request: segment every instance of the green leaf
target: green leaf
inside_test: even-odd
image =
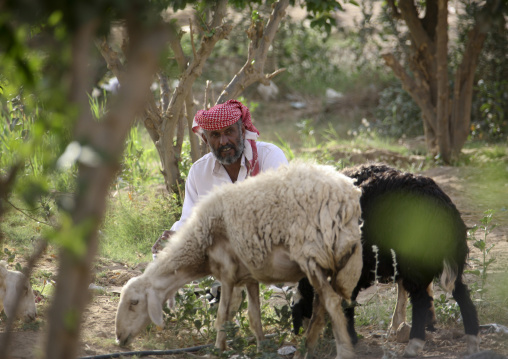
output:
[[[465,270],[464,273],[471,274],[478,276],[480,276],[481,272],[478,270]]]

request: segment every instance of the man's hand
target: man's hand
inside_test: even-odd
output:
[[[156,241],[152,247],[152,254],[156,254],[162,249],[169,239],[175,232],[176,231],[167,230],[163,232],[163,233]]]

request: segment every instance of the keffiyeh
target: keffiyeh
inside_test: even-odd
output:
[[[259,173],[259,167],[256,140],[259,135],[259,132],[252,123],[251,117],[249,109],[240,102],[236,100],[230,100],[222,104],[217,105],[207,110],[201,110],[197,112],[194,118],[192,129],[194,133],[201,134],[203,130],[211,131],[220,130],[235,123],[241,118],[245,129],[245,148],[244,153],[249,165],[247,170],[252,177]]]

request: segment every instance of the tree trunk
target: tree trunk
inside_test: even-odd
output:
[[[78,104],[81,111],[75,129],[75,140],[84,144],[97,155],[93,162],[80,162],[77,183],[77,190],[74,207],[70,214],[72,225],[61,229],[58,235],[62,244],[59,256],[59,267],[54,298],[50,309],[48,335],[45,348],[46,358],[59,359],[75,358],[77,353],[82,314],[89,300],[88,289],[91,279],[91,272],[98,245],[97,230],[104,216],[110,186],[117,174],[127,135],[136,115],[144,108],[152,77],[155,72],[160,51],[164,47],[165,29],[156,29],[146,37],[136,22],[127,21],[127,27],[131,36],[128,56],[130,69],[122,75],[122,85],[115,103],[102,121],[96,122],[90,114],[86,92],[89,87],[88,81],[91,77],[85,71],[90,48],[95,31],[94,23],[78,31],[73,41],[73,66],[72,71],[71,102]]]
[[[451,118],[452,140],[452,150],[454,157],[458,156],[468,137],[470,132],[471,114],[474,75],[478,64],[478,60],[486,38],[486,32],[480,31],[481,26],[479,21],[476,26],[468,33],[468,42],[464,54],[463,60],[456,72],[454,86]]]
[[[448,70],[448,60],[447,56],[448,48],[448,10],[447,8],[448,0],[438,0],[438,19],[436,32],[437,36],[436,58],[437,68],[437,81],[438,85],[437,92],[437,141],[440,155],[445,163],[449,163],[451,159],[450,132],[449,99]]]
[[[446,164],[453,159],[457,158],[468,137],[469,133],[474,74],[486,35],[492,25],[487,16],[477,17],[474,28],[470,31],[462,62],[456,72],[453,93],[449,89],[447,53],[448,49],[448,21],[447,0],[426,0],[426,13],[423,18],[419,17],[418,10],[413,0],[400,0],[397,5],[394,0],[389,0],[388,5],[392,10],[392,16],[396,19],[403,19],[409,30],[411,37],[410,53],[407,54],[410,74],[392,54],[388,53],[382,55],[386,63],[400,80],[404,89],[409,93],[421,110],[428,152],[433,155],[439,154]],[[495,1],[487,1],[481,13],[494,14],[495,8],[500,3]]]

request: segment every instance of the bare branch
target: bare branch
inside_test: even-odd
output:
[[[397,6],[396,5],[394,0],[387,0],[388,4],[392,12],[392,16],[393,18],[398,20],[402,19],[402,17]]]
[[[269,20],[264,30],[260,24],[252,24],[248,32],[251,41],[249,47],[247,61],[223,91],[219,97],[216,103],[223,103],[229,99],[237,97],[245,88],[258,81],[268,85],[271,78],[284,70],[278,70],[270,75],[264,76],[264,66],[269,48],[272,43],[277,30],[281,21],[285,16],[285,11],[289,4],[289,0],[280,0],[275,3]]]
[[[160,72],[157,74],[159,81],[161,92],[161,112],[165,112],[168,108],[170,99],[170,90],[171,90],[169,85],[168,78],[165,74],[164,74]]]
[[[198,57],[197,56],[194,40],[194,36],[193,32],[192,21],[193,20],[189,19],[190,35],[191,42],[193,53],[194,58]]]
[[[449,0],[438,0],[438,20],[436,32],[437,32],[437,49],[436,53],[437,73],[437,83],[438,81],[436,108],[436,130],[437,142],[439,147],[439,151],[445,163],[449,163],[451,152],[450,141],[449,106],[448,64],[448,59],[447,55],[448,47],[448,32],[447,34],[448,23],[447,19],[448,15],[447,5]]]
[[[473,85],[476,67],[477,67],[479,56],[482,50],[487,34],[481,31],[481,25],[477,23],[473,29],[468,34],[468,38],[462,61],[456,72],[453,92],[454,94],[454,99],[452,111],[452,127],[456,132],[453,137],[453,148],[461,148],[466,141],[469,134],[469,127],[471,119],[471,106],[463,106],[462,103],[470,103],[473,95]]]
[[[281,68],[277,70],[270,74],[265,75],[266,79],[270,80],[281,73],[287,70],[285,69],[287,68]],[[266,84],[267,83],[263,82],[264,83]],[[268,83],[269,85],[269,82]]]
[[[184,71],[187,65],[187,61],[183,50],[181,44],[180,37],[177,32],[177,29],[172,24],[168,33],[169,37],[169,44],[175,56],[175,59],[179,67],[179,69],[182,73]],[[191,39],[193,42],[193,36],[191,30]],[[194,42],[192,45],[194,50]]]
[[[197,78],[201,75],[203,67],[211,53],[215,45],[218,41],[227,37],[232,30],[232,26],[228,24],[221,25],[223,26],[215,28],[212,36],[208,37],[203,37],[201,44],[196,56],[184,73],[182,75],[179,83],[173,94],[169,108],[170,114],[167,115],[171,117],[181,112],[186,98],[196,78]]]
[[[400,0],[399,3],[399,8],[402,16],[405,22],[408,27],[413,41],[416,48],[421,49],[423,44],[428,44],[428,50],[431,54],[435,53],[435,46],[434,41],[425,30],[419,17],[418,12],[413,0]]]
[[[199,142],[197,137],[192,130],[192,126],[194,115],[194,97],[191,90],[186,99],[185,105],[185,109],[189,139],[191,146],[191,157],[193,162],[196,161],[201,157],[199,149]]]
[[[226,0],[219,0],[215,5],[214,10],[213,8],[214,14],[211,24],[212,28],[220,26],[222,22],[226,15],[228,1]]]
[[[393,70],[395,75],[399,78],[404,88],[418,105],[422,111],[424,119],[428,120],[430,125],[435,131],[436,127],[435,118],[436,120],[436,110],[432,104],[429,91],[426,91],[424,87],[418,86],[412,77],[408,75],[400,63],[396,60],[394,55],[390,53],[386,53],[381,55],[387,65]]]
[[[109,70],[116,76],[120,83],[124,76],[124,67],[120,60],[117,52],[112,49],[108,44],[106,39],[104,38],[100,42],[96,44],[98,48],[106,62]]]

